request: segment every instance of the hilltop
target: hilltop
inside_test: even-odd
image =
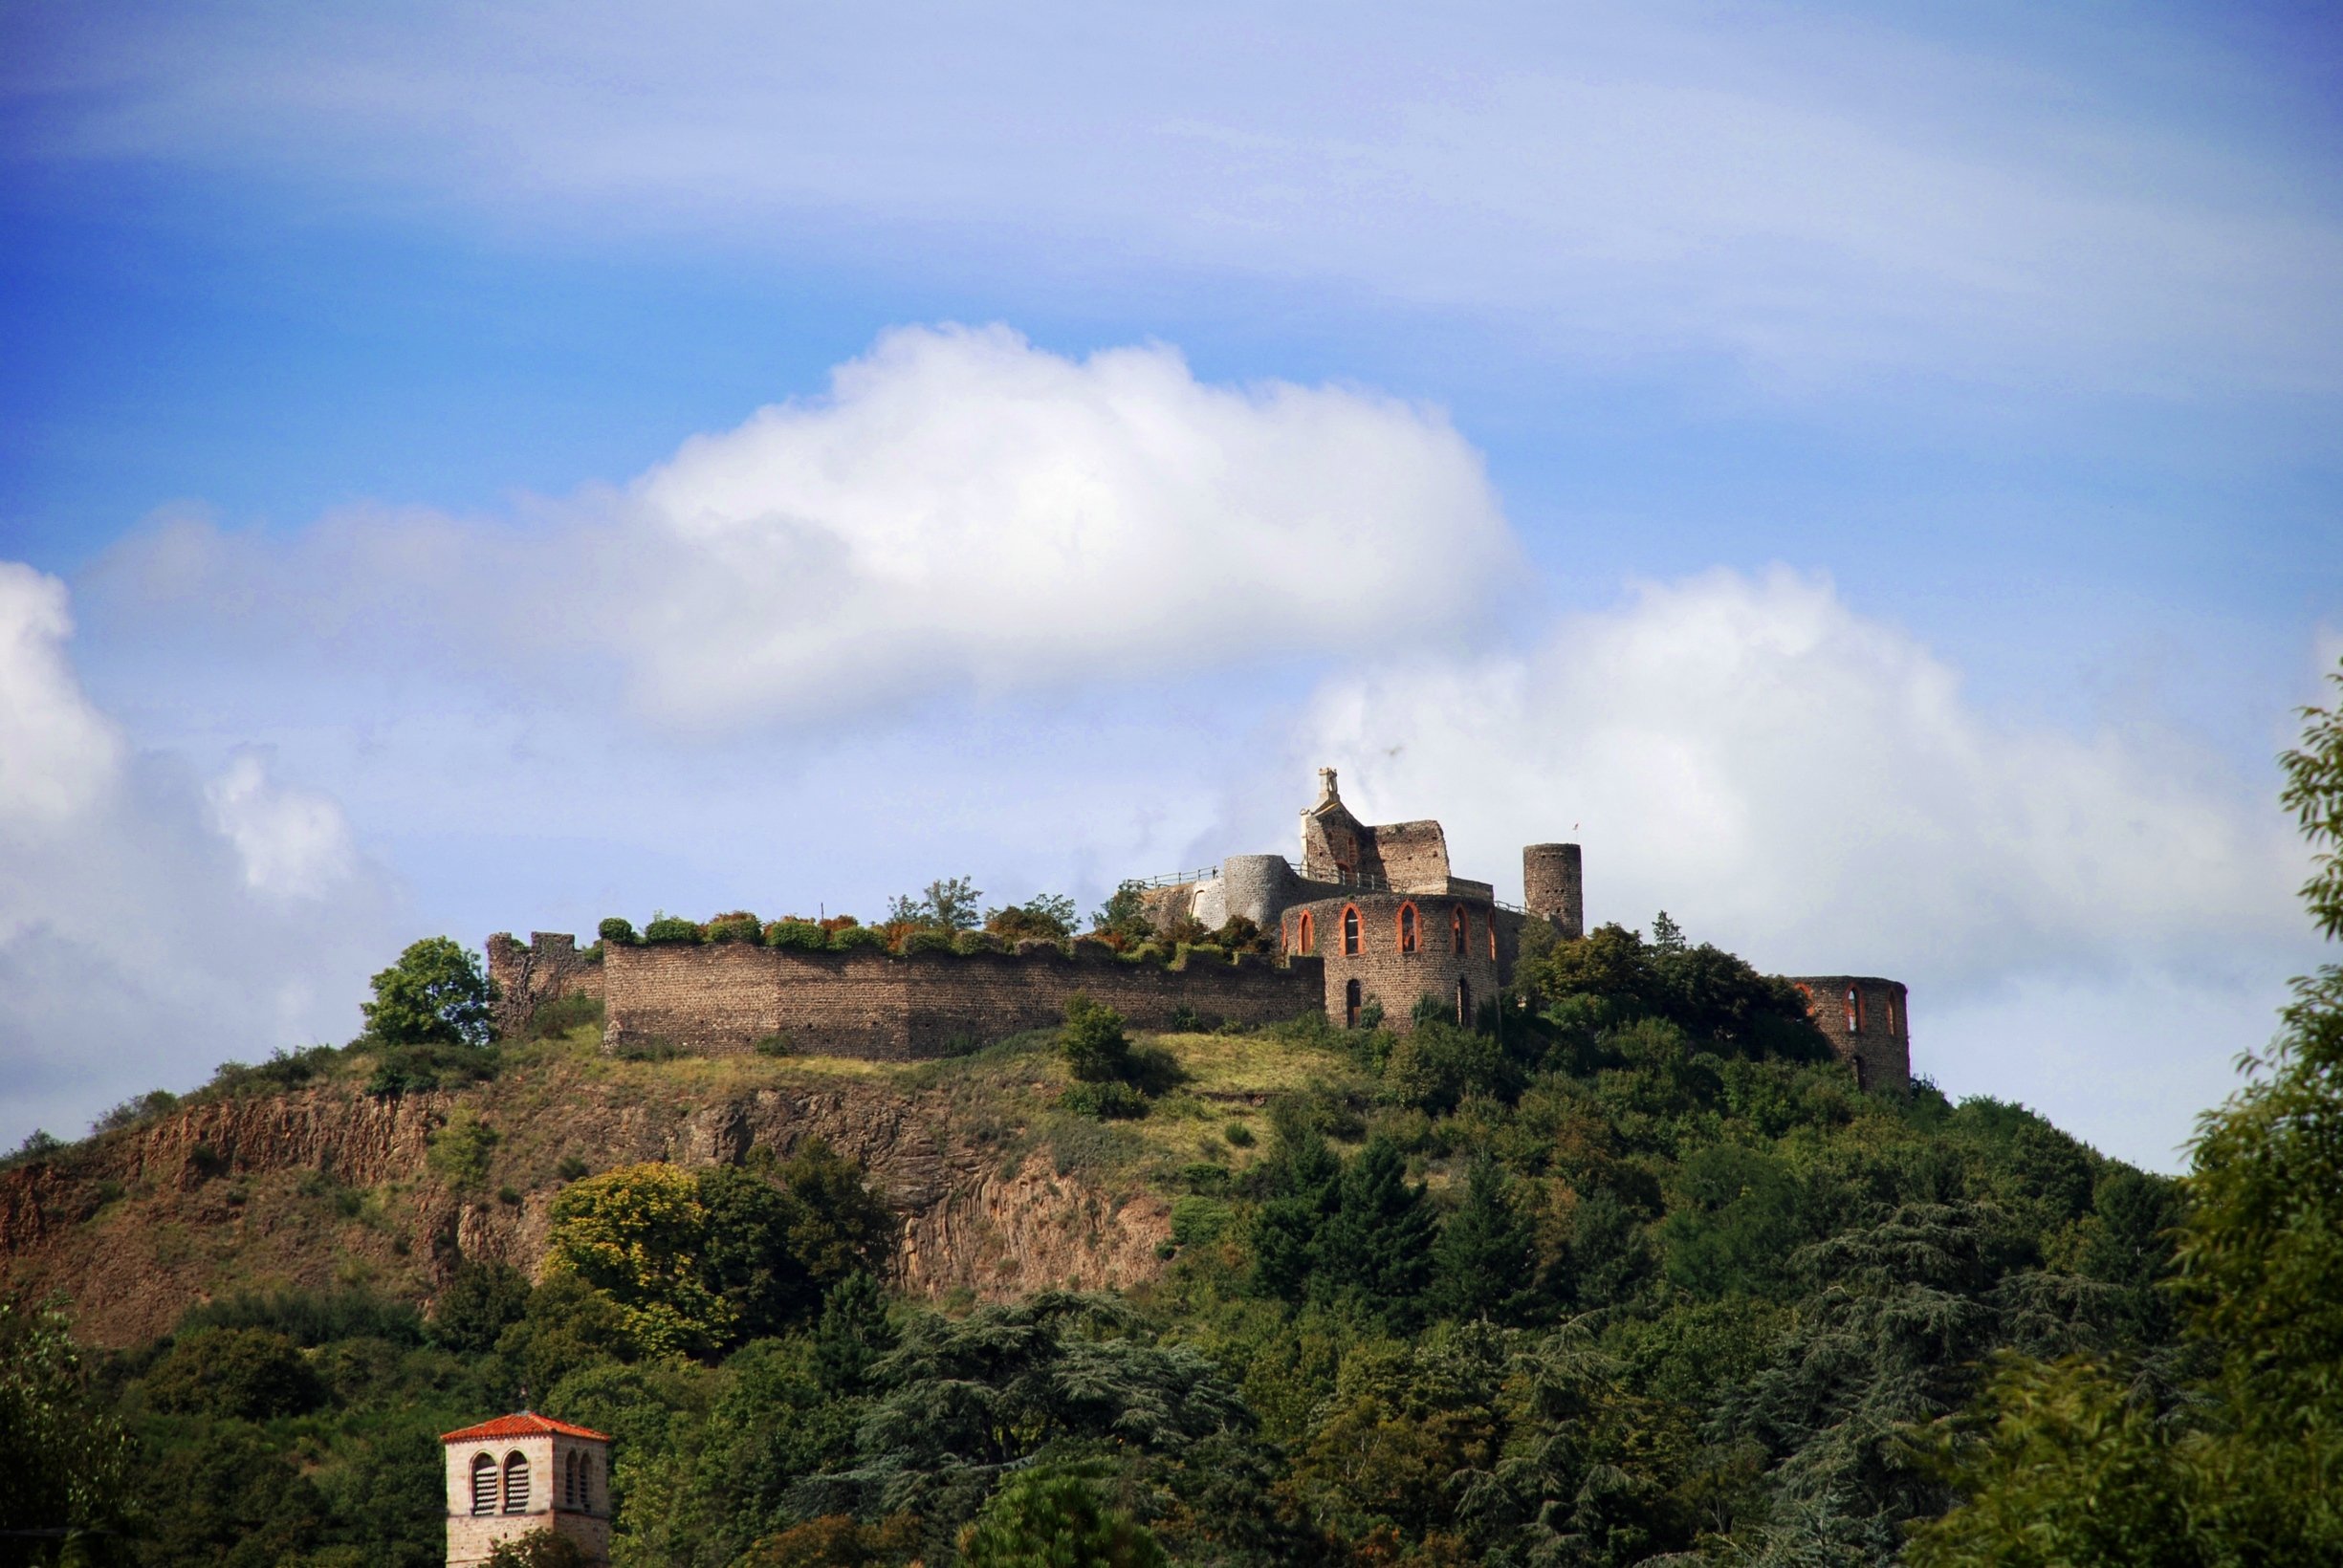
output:
[[[1826,1538],[1874,1557],[1951,1496],[1899,1436],[1960,1408],[1994,1352],[2153,1354],[2174,1332],[2155,1282],[2169,1269],[2173,1184],[2104,1158],[2016,1105],[1861,1090],[1791,994],[1664,924],[1658,943],[1611,926],[1550,949],[1472,1030],[1423,1010],[1404,1034],[1305,1015],[1278,1027],[1122,1034],[1104,1013],[939,1060],[607,1051],[593,1002],[562,996],[434,1082],[378,1043],[279,1058],[0,1172],[0,1238],[15,1300],[58,1299],[82,1342],[109,1350],[100,1385],[175,1487],[216,1492],[210,1522],[147,1517],[137,1561],[435,1562],[438,1483],[426,1437],[520,1403],[616,1433],[617,1561],[639,1564],[953,1560],[966,1521],[1035,1459],[1106,1492],[1184,1562],[1643,1560],[1658,1553]],[[648,1183],[712,1217],[734,1190],[850,1215],[862,1186],[884,1209],[864,1246],[894,1304],[793,1240],[704,1245],[777,1249],[754,1275],[687,1259],[706,1288],[577,1262],[578,1225],[606,1223]],[[278,1366],[249,1398],[217,1360]]]

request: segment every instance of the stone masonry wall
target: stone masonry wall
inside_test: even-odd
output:
[[[535,1531],[550,1529],[572,1539],[582,1551],[589,1564],[605,1565],[609,1560],[609,1526],[605,1447],[543,1433],[511,1438],[469,1441],[445,1445],[448,1551],[446,1560],[450,1568],[468,1568],[485,1561],[499,1543],[516,1539]],[[529,1473],[528,1506],[523,1512],[475,1514],[471,1512],[471,1468],[475,1455],[485,1453],[497,1463],[501,1477],[504,1458],[516,1452],[526,1457]],[[558,1467],[574,1448],[589,1454],[592,1494],[584,1508],[567,1506],[558,1494]]]
[[[1302,915],[1308,913],[1314,950],[1324,965],[1324,1007],[1337,1024],[1348,1020],[1348,983],[1359,981],[1361,1005],[1380,1003],[1387,1027],[1403,1034],[1412,1028],[1412,1011],[1419,997],[1430,995],[1453,1007],[1460,978],[1468,985],[1473,1010],[1497,997],[1517,947],[1520,919],[1480,901],[1439,896],[1360,893],[1350,897],[1322,900],[1284,912],[1281,940],[1289,952],[1300,944]],[[1400,950],[1397,917],[1403,905],[1412,905],[1417,915],[1417,947],[1412,953]],[[1361,921],[1360,952],[1344,953],[1343,919],[1346,908],[1357,908]],[[1455,950],[1454,919],[1460,910],[1467,924],[1463,952]],[[1492,953],[1492,921],[1497,925]]]
[[[1316,962],[1281,966],[1257,957],[1238,962],[1196,960],[1181,968],[1123,961],[1099,944],[1079,944],[1072,957],[1053,945],[1036,944],[1016,954],[806,952],[734,944],[609,947],[604,963],[605,1043],[611,1047],[660,1042],[705,1055],[742,1052],[776,1036],[791,1051],[891,1059],[926,1058],[1062,1020],[1065,1000],[1077,991],[1122,1013],[1136,1028],[1167,1029],[1183,1007],[1204,1020],[1261,1024],[1290,1018],[1320,1004],[1324,986]]]
[[[1875,976],[1809,976],[1791,979],[1808,998],[1810,1014],[1842,1061],[1851,1066],[1863,1089],[1903,1093],[1911,1087],[1908,992],[1903,984]]]
[[[486,943],[489,977],[495,987],[494,1022],[500,1034],[516,1034],[536,1007],[564,994],[603,995],[602,966],[580,951],[572,934],[533,932],[528,947],[521,946],[510,933],[493,934]]]

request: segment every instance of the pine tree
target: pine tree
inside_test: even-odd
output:
[[[1483,1318],[1502,1323],[1522,1322],[1535,1302],[1533,1239],[1530,1225],[1513,1205],[1509,1185],[1498,1164],[1485,1155],[1472,1163],[1464,1206],[1445,1224],[1434,1251],[1429,1304],[1437,1315],[1461,1318]]]
[[[1337,1209],[1320,1235],[1318,1281],[1322,1295],[1358,1296],[1397,1325],[1412,1321],[1432,1271],[1434,1224],[1422,1186],[1407,1183],[1404,1158],[1390,1139],[1374,1136],[1342,1176]]]

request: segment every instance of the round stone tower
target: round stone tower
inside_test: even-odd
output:
[[[1566,940],[1583,937],[1585,921],[1581,846],[1572,842],[1526,845],[1523,850],[1524,908],[1533,916],[1542,916],[1553,922]]]
[[[1850,1067],[1860,1087],[1873,1091],[1907,1092],[1911,1083],[1908,994],[1905,985],[1880,976],[1789,976],[1807,999],[1808,1012],[1839,1057]]]

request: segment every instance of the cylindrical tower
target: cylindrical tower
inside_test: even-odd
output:
[[[1581,846],[1573,842],[1526,845],[1523,850],[1524,906],[1530,914],[1552,920],[1566,940],[1583,937],[1585,921]]]
[[[1806,997],[1808,1012],[1839,1058],[1852,1069],[1859,1086],[1873,1091],[1906,1092],[1911,1081],[1908,991],[1902,983],[1875,976],[1808,976],[1788,978]]]

